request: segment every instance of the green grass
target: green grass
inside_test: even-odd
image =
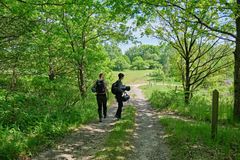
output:
[[[144,83],[148,83],[148,81],[150,78],[148,75],[152,72],[154,71],[152,70],[128,70],[121,72],[120,70],[119,72],[115,71],[113,73],[113,77],[112,77],[114,81],[118,79],[118,73],[120,73],[120,72],[125,74],[125,76],[123,82],[125,84],[135,84]]]
[[[172,151],[172,160],[180,160],[178,159],[187,160],[191,159],[194,160],[240,160],[240,140],[239,138],[240,132],[239,128],[223,127],[219,127],[217,136],[215,140],[212,140],[210,134],[211,132],[209,123],[199,122],[187,122],[182,120],[164,117],[160,119],[160,123],[163,124],[167,133],[167,141],[169,144]]]
[[[77,127],[81,124],[91,121],[97,118],[97,106],[94,94],[80,100],[74,105],[74,103],[78,98],[79,91],[73,84],[69,84],[67,80],[62,80],[60,79],[53,82],[49,82],[48,79],[43,77],[24,83],[19,90],[9,92],[2,90],[0,94],[0,160],[12,160],[22,158],[30,157],[36,153],[46,148],[54,145],[56,141],[62,138],[65,134],[69,133],[72,129]],[[32,84],[32,88],[28,86]]]
[[[131,149],[131,147],[129,141],[130,138],[133,133],[134,129],[135,119],[136,110],[135,108],[131,106],[128,106],[124,109],[123,114],[123,118],[115,124],[114,128],[112,129],[107,138],[104,145],[105,147],[104,149],[96,153],[96,157],[95,158],[99,160],[117,160],[124,159],[126,152],[130,151]]]
[[[144,93],[149,99],[152,106],[160,111],[170,111],[178,115],[184,119],[190,119],[190,121],[186,121],[174,118],[171,116],[166,116],[160,119],[160,123],[164,125],[167,134],[167,138],[172,154],[172,160],[180,160],[178,159],[186,160],[192,159],[193,160],[240,160],[240,142],[239,138],[240,132],[238,125],[232,121],[232,97],[226,95],[229,95],[229,90],[225,87],[221,87],[220,91],[219,116],[219,123],[220,123],[216,140],[212,140],[210,135],[211,131],[210,125],[211,117],[211,93],[213,89],[205,90],[207,89],[201,89],[195,93],[189,105],[185,105],[183,92],[179,86],[176,92],[174,85],[162,85],[156,84],[151,86],[150,85],[142,86]]]
[[[2,107],[0,113],[5,116],[1,117],[2,120],[0,126],[0,160],[8,159],[10,160],[17,159],[20,157],[28,157],[45,148],[48,147],[54,146],[55,142],[63,137],[65,134],[70,132],[72,128],[75,128],[81,124],[91,121],[97,117],[96,103],[95,103],[94,99],[89,99],[84,102],[77,103],[75,106],[68,106],[67,108],[59,107],[49,109],[47,107],[39,109],[35,109],[31,107],[22,108],[21,110],[15,108],[15,112],[10,112],[4,111]]]
[[[31,157],[46,148],[54,146],[59,139],[84,123],[97,119],[97,107],[95,94],[88,92],[88,96],[84,99],[79,99],[79,91],[76,85],[68,79],[63,79],[59,78],[54,81],[49,81],[47,77],[36,77],[32,79],[22,80],[22,82],[15,91],[4,89],[5,86],[0,85],[0,87],[3,87],[0,91],[0,160],[11,160]],[[108,104],[112,103],[114,99],[113,95],[110,95]],[[0,79],[0,83],[4,80]]]
[[[139,87],[143,90],[144,95],[149,98],[150,98],[153,92],[156,91],[167,91],[165,92],[171,91],[177,89],[177,90],[181,90],[182,88],[182,87],[179,83],[175,82],[174,83],[170,82],[156,82],[158,83],[153,83]]]
[[[212,96],[211,95],[211,91],[205,90],[203,89],[194,93],[194,97],[191,100],[189,105],[184,104],[184,97],[181,86],[177,85],[177,91],[176,88],[175,88],[177,84],[167,84],[167,83],[163,85],[161,84],[150,86],[148,85],[140,87],[142,88],[145,95],[149,100],[152,106],[157,109],[162,110],[174,112],[179,115],[185,116],[189,118],[192,118],[196,120],[205,121],[210,121],[211,119],[211,110],[212,104],[211,100]],[[225,97],[225,93],[220,93],[219,106],[219,119],[223,124],[228,123],[233,123],[232,107],[233,101],[232,102],[232,97],[226,96]]]
[[[169,111],[176,113],[176,114],[190,118],[201,121],[206,121],[210,122],[211,118],[211,114],[212,106],[210,98],[205,97],[200,95],[195,95],[187,106],[184,102],[184,96],[182,92],[168,91],[154,91],[149,99],[150,102],[153,107],[160,110]],[[222,124],[226,124],[233,123],[232,108],[232,101],[228,99],[225,99],[220,97],[219,108],[219,120]]]

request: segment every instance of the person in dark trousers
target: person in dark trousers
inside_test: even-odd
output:
[[[115,95],[118,104],[118,108],[116,114],[115,113],[115,118],[119,119],[117,120],[121,119],[121,116],[123,104],[122,96],[123,94],[123,90],[121,88],[122,84],[123,86],[122,81],[123,77],[124,79],[124,75],[123,73],[119,73],[118,76],[119,79],[116,81],[117,90],[116,97]]]
[[[99,74],[99,79],[97,80],[95,85],[96,91],[96,95],[98,107],[99,121],[100,122],[102,122],[102,112],[105,119],[107,116],[107,89],[106,84],[104,80],[104,74],[102,73]]]

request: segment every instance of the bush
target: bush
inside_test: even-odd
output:
[[[169,92],[159,91],[153,91],[153,92],[150,98],[150,102],[152,105],[154,107],[161,110],[162,109],[168,108],[172,106],[172,105],[176,105],[176,102],[182,102],[179,100],[182,96],[182,94],[180,93],[176,93],[173,91]]]
[[[38,77],[25,82],[25,89],[21,91],[20,90],[14,91],[0,91],[0,159],[17,159],[20,157],[25,157],[30,156],[36,152],[49,146],[56,144],[54,142],[66,134],[72,128],[96,118],[97,116],[97,108],[95,96],[88,97],[79,100],[79,93],[78,88],[73,85],[66,79],[57,79],[53,81],[49,81],[46,77]]]
[[[195,94],[195,95],[191,100],[188,106],[184,102],[184,97],[183,93],[179,92],[169,91],[154,91],[151,96],[150,99],[150,103],[151,103],[153,107],[160,109],[166,109],[177,113],[178,114],[192,118],[197,120],[206,121],[210,121],[211,119],[211,107],[212,109],[211,97],[204,96],[200,94]],[[232,109],[232,100],[228,98],[223,99],[222,100],[220,96],[219,111],[219,118],[220,122],[225,123],[229,123],[233,122]]]
[[[162,67],[158,68],[160,69],[155,70],[151,73],[149,75],[151,78],[151,80],[161,81],[165,80],[165,75],[162,69]]]

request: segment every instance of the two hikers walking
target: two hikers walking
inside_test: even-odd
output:
[[[97,92],[96,93],[97,102],[98,106],[99,122],[102,122],[102,117],[106,118],[107,116],[107,103],[108,91],[107,86],[104,80],[104,76],[103,73],[99,73],[99,78],[94,85],[92,89],[93,92]],[[125,92],[125,90],[130,90],[130,87],[128,86],[124,86],[122,83],[123,77],[124,79],[124,75],[123,73],[119,73],[118,75],[118,79],[114,84],[113,82],[111,90],[113,94],[114,94],[118,104],[118,108],[116,114],[115,113],[115,118],[117,118],[117,120],[121,119],[122,108],[123,106],[123,102],[129,99],[130,98]],[[102,115],[103,113],[103,117]]]

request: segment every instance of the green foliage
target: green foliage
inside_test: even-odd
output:
[[[165,75],[162,69],[162,67],[159,67],[159,68],[155,70],[151,73],[149,75],[151,78],[152,79],[150,80],[161,81],[165,80]]]
[[[185,116],[196,120],[205,121],[210,121],[211,119],[211,97],[204,96],[201,94],[195,95],[191,100],[189,105],[186,105],[183,101],[184,94],[182,92],[170,91],[153,91],[151,96],[150,98],[150,102],[152,106],[158,109],[163,109],[171,111],[176,113],[177,114]],[[232,101],[229,99],[224,98],[220,97],[219,108],[219,121],[222,123],[231,123],[233,122],[232,113]]]
[[[4,1],[0,2],[0,24],[1,28],[0,35],[0,122],[1,141],[0,148],[0,159],[17,159],[20,157],[29,156],[44,147],[53,145],[55,140],[59,137],[63,136],[70,128],[78,125],[96,117],[96,105],[94,97],[88,91],[93,82],[97,79],[100,72],[105,72],[106,77],[110,76],[111,57],[109,58],[108,53],[103,45],[103,41],[109,39],[119,41],[126,41],[131,35],[126,24],[130,17],[122,14],[118,11],[111,9],[112,2],[108,1],[65,1],[67,2],[60,1],[56,2],[50,1]],[[126,63],[120,64],[123,69],[128,68],[129,61],[126,56],[121,55],[122,61]]]
[[[105,49],[110,59],[113,60],[122,55],[122,51],[121,50],[117,45],[118,44],[112,43],[114,44],[106,44],[104,45],[104,49]]]
[[[52,106],[50,107],[38,105],[34,106],[21,106],[21,108],[13,107],[15,108],[1,108],[0,115],[1,115],[0,136],[1,141],[0,148],[0,159],[17,159],[18,156],[22,155],[26,156],[30,156],[35,153],[35,152],[45,148],[47,146],[52,146],[56,140],[64,136],[71,128],[96,118],[97,116],[95,98],[94,96],[84,100],[80,101],[76,104],[72,106]]]
[[[125,56],[121,56],[117,57],[117,58],[113,60],[113,65],[112,69],[115,71],[122,71],[126,69],[129,69],[130,67],[130,63],[123,57]]]
[[[105,142],[105,148],[102,150],[96,153],[96,159],[108,160],[117,159],[115,160],[121,159],[124,157],[125,157],[127,151],[129,151],[130,147],[129,140],[130,136],[132,136],[134,128],[136,112],[136,109],[132,106],[128,106],[124,109],[123,114],[123,118],[117,122],[116,123],[114,127],[109,134]]]
[[[130,62],[129,58],[125,55],[124,56],[121,50],[117,45],[113,43],[114,44],[105,44],[104,47],[111,61],[111,69],[115,71],[122,71],[126,69],[129,69],[130,67]]]
[[[157,108],[161,110],[164,109],[166,109],[170,107],[177,102],[181,102],[181,100],[180,100],[178,95],[173,91],[169,92],[159,91],[153,91],[152,95],[151,95],[150,99],[149,99],[152,106]]]
[[[0,147],[0,159],[18,159],[18,157],[26,157],[30,156],[38,151],[43,149],[47,146],[53,146],[54,142],[69,132],[71,128],[76,127],[80,124],[85,123],[97,117],[95,96],[90,95],[84,99],[80,99],[78,89],[74,84],[71,77],[65,78],[58,78],[51,82],[48,77],[36,76],[31,78],[29,77],[18,79],[25,85],[19,85],[18,90],[14,91],[5,90],[1,90],[0,95],[0,133],[1,131],[0,140],[1,140]]]
[[[146,60],[146,64],[147,63],[149,67],[147,68],[152,69],[156,69],[161,67],[161,63],[160,65],[157,61],[151,60]]]
[[[147,69],[149,68],[149,64],[145,61],[144,61],[142,57],[138,56],[136,57],[134,57],[132,64],[132,69],[138,70],[142,70]]]
[[[181,159],[185,160],[190,159],[199,160],[197,159],[214,160],[234,159],[239,160],[240,156],[239,152],[240,148],[240,142],[238,138],[237,138],[240,133],[240,131],[238,128],[226,127],[218,127],[218,134],[215,140],[211,140],[211,128],[209,124],[200,122],[193,122],[185,121],[180,119],[168,118],[164,117],[160,119],[161,124],[165,126],[168,136],[167,140],[170,145],[172,152],[172,158],[170,159],[176,160]]]
[[[201,22],[204,18],[208,19],[207,23],[213,19],[210,15],[218,14],[218,11],[215,10],[206,12],[205,8],[201,8],[200,10],[194,8],[198,6],[195,1],[184,1],[180,2],[176,1],[172,2],[165,1],[167,2],[151,2],[147,3],[152,7],[152,15],[147,22],[148,24],[146,32],[151,35],[169,43],[176,51],[178,57],[174,59],[173,66],[179,69],[179,72],[173,73],[178,75],[181,80],[184,87],[185,97],[184,96],[186,104],[191,99],[188,95],[189,92],[194,93],[199,86],[201,86],[205,79],[210,75],[224,68],[231,66],[231,55],[233,51],[231,43],[227,44],[223,43],[222,38],[218,38],[217,34],[209,33],[209,29],[212,30],[212,23],[206,27],[206,24]],[[199,11],[202,16],[192,16],[195,15],[199,15]],[[216,2],[212,2],[213,5],[217,5]],[[190,16],[186,18],[186,12]],[[195,21],[199,22],[200,24],[196,23]],[[148,12],[145,14],[149,14]],[[219,18],[218,16],[215,17]]]
[[[156,69],[160,66],[162,65],[165,73],[166,72],[169,70],[169,64],[168,66],[169,58],[172,54],[172,50],[169,45],[165,44],[162,44],[158,46],[146,45],[135,46],[127,50],[125,54],[129,59],[131,62],[133,70],[134,69],[140,70],[143,69]]]

